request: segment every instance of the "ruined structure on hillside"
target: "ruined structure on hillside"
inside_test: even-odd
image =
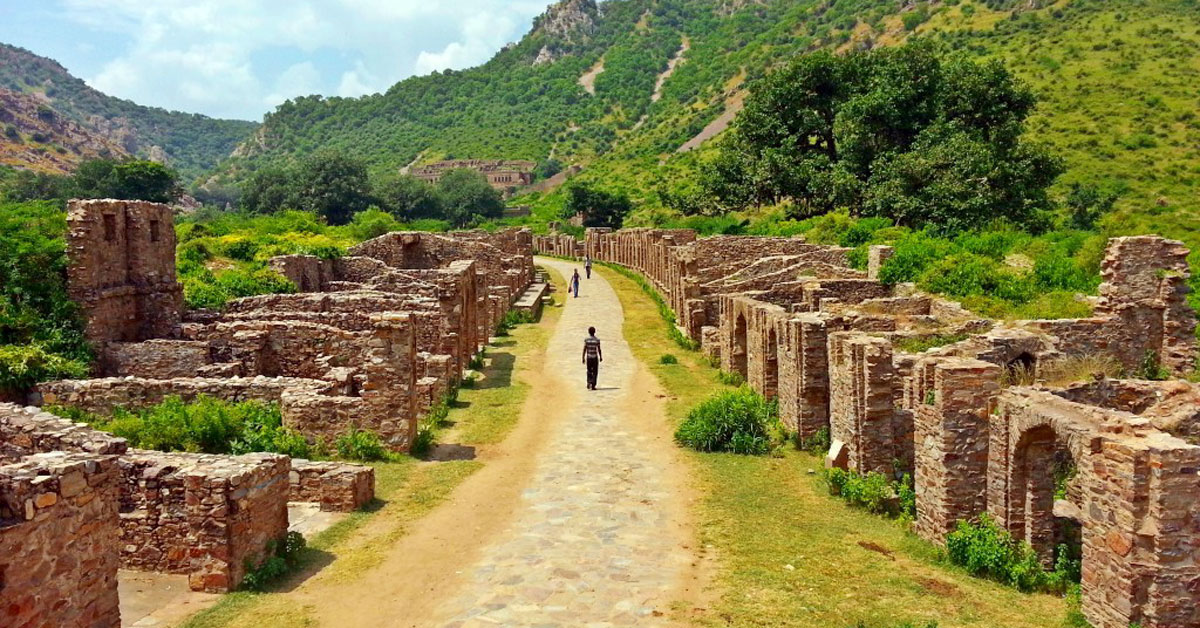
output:
[[[393,233],[368,241],[336,260],[293,255],[272,259],[272,266],[298,286],[299,293],[237,299],[220,312],[185,312],[175,272],[175,237],[169,208],[158,204],[125,201],[71,201],[68,214],[69,291],[81,307],[96,356],[95,379],[50,382],[36,387],[31,403],[58,404],[100,413],[151,406],[173,395],[187,400],[203,395],[234,401],[254,399],[280,403],[284,423],[309,439],[327,442],[355,428],[376,431],[390,448],[404,452],[412,443],[420,418],[452,386],[515,301],[519,304],[542,295],[545,285],[534,285],[531,240],[528,231],[444,234]],[[29,407],[0,403],[0,595],[15,626],[58,625],[119,626],[116,568],[187,574],[192,589],[216,592],[232,590],[288,530],[288,501],[314,502],[323,510],[354,511],[374,498],[374,471],[361,465],[295,460],[274,453],[230,456],[133,450],[122,440]]]
[[[523,187],[533,183],[535,162],[522,160],[493,160],[466,159],[436,162],[412,169],[411,174],[420,179],[434,184],[450,170],[459,169],[473,170],[483,175],[491,186],[498,190],[506,190]]]
[[[1083,612],[1096,628],[1124,628],[1134,622],[1146,628],[1200,628],[1200,426],[1200,386],[1188,383],[1098,379],[1057,387],[1036,384],[1040,375],[1075,361],[1105,356],[1131,374],[1149,359],[1178,375],[1189,371],[1196,361],[1195,317],[1186,304],[1187,252],[1180,243],[1152,236],[1111,239],[1102,267],[1103,283],[1093,316],[1086,319],[1001,322],[982,319],[950,301],[919,292],[909,285],[887,285],[875,280],[892,249],[872,246],[866,272],[851,268],[848,249],[808,244],[801,239],[722,236],[698,239],[692,231],[636,229],[613,232],[591,229],[582,243],[566,235],[534,238],[539,252],[618,263],[645,273],[675,312],[681,329],[729,371],[740,373],[752,388],[778,401],[782,421],[805,439],[827,429],[833,441],[827,462],[863,473],[913,474],[917,497],[916,532],[938,544],[957,522],[986,513],[1049,561],[1054,547],[1075,537],[1083,552]],[[1066,486],[1055,486],[1055,466],[1078,470]],[[902,347],[935,344],[950,342],[915,354]]]

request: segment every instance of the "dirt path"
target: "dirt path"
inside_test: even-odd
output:
[[[296,602],[324,626],[665,625],[672,602],[695,599],[699,585],[693,580],[694,547],[687,475],[663,422],[663,399],[654,378],[633,357],[621,333],[623,316],[617,296],[603,278],[584,279],[581,297],[568,299],[518,426],[506,440],[480,457],[487,465],[462,483],[449,500],[419,521],[388,549],[380,565],[336,578],[315,578],[296,590]],[[585,391],[580,349],[589,324],[598,327],[605,355],[598,391]],[[568,276],[577,265],[554,260],[538,260]]]

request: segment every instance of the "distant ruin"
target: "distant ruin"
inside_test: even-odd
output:
[[[464,159],[437,162],[411,169],[410,174],[429,183],[436,183],[448,172],[455,169],[468,169],[481,173],[493,188],[504,191],[514,188],[521,188],[533,184],[535,162],[522,160],[494,160]]]
[[[883,245],[870,248],[867,272],[850,267],[847,248],[807,244],[802,238],[722,236],[700,238],[691,230],[589,229],[582,243],[567,235],[536,236],[533,245],[540,253],[613,262],[643,272],[675,312],[679,327],[726,370],[742,375],[753,389],[778,401],[782,422],[805,439],[827,429],[833,443],[826,463],[862,473],[913,474],[917,498],[916,532],[938,544],[957,522],[988,513],[1017,539],[1028,541],[1045,561],[1070,530],[1082,541],[1082,612],[1096,628],[1200,628],[1200,398],[1200,386],[1180,380],[1165,382],[1100,378],[1056,387],[1038,383],[1041,375],[1070,360],[1103,355],[1133,374],[1148,359],[1179,376],[1195,368],[1195,317],[1186,303],[1187,250],[1178,242],[1150,236],[1111,239],[1102,266],[1103,281],[1092,318],[1004,322],[984,319],[943,298],[918,292],[912,285],[885,285],[876,277],[893,250]],[[1067,462],[1078,471],[1058,499],[1052,465]],[[905,340],[958,339],[916,354],[901,349]]]
[[[355,428],[376,432],[390,449],[402,452],[411,448],[419,420],[454,386],[511,306],[536,310],[548,286],[534,282],[531,234],[526,230],[443,234],[393,233],[362,243],[337,260],[295,255],[273,258],[271,266],[294,283],[301,292],[239,299],[220,311],[185,311],[175,272],[175,235],[170,208],[154,203],[102,200],[68,204],[68,278],[70,295],[79,303],[96,356],[94,378],[39,384],[29,400],[32,406],[55,404],[106,414],[116,408],[141,409],[173,396],[188,400],[203,395],[232,401],[259,400],[279,403],[285,424],[311,441],[329,441]],[[288,529],[288,502],[313,502],[326,511],[351,511],[374,498],[374,474],[370,466],[294,459],[278,454],[231,456],[134,450],[122,439],[29,407],[0,403],[0,588],[15,626],[56,625],[118,626],[117,567],[187,575],[191,589],[213,592],[231,591]]]

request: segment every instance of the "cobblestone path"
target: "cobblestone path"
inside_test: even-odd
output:
[[[662,419],[631,415],[636,363],[622,335],[623,311],[614,291],[604,279],[595,274],[582,282],[581,297],[570,298],[549,346],[545,372],[582,392],[567,399],[541,398],[546,413],[561,413],[556,432],[551,434],[511,521],[481,553],[481,559],[466,572],[467,583],[440,608],[441,625],[465,628],[479,626],[663,626],[672,595],[690,559],[673,517],[682,509],[664,476],[672,471],[650,448],[665,446],[633,422]],[[596,326],[602,342],[604,358],[597,391],[586,391],[581,351],[588,325]],[[542,259],[568,277],[580,265]]]

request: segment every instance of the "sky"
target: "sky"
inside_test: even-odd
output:
[[[447,69],[461,69],[485,62],[506,44],[520,39],[530,28],[534,17],[546,10],[549,0],[0,0],[0,40],[55,60],[99,91],[146,105],[225,118],[257,120],[289,98],[311,94],[352,97],[381,92],[405,77]]]

